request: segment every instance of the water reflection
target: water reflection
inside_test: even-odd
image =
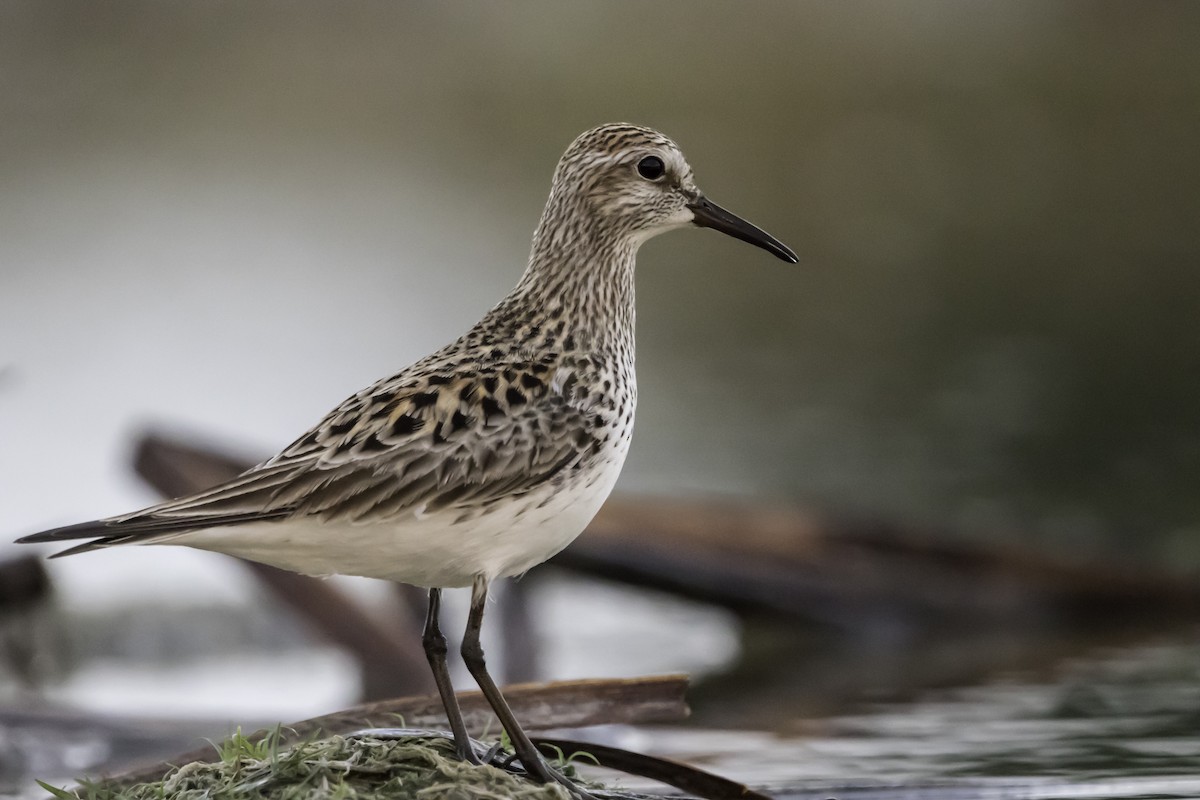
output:
[[[926,691],[910,702],[861,703],[855,712],[802,721],[796,736],[699,731],[647,737],[671,754],[702,763],[750,783],[792,787],[785,797],[958,797],[1050,798],[1194,797],[1200,794],[1200,641],[1192,628],[1152,643],[1104,648],[1063,661],[1046,674],[1011,672],[984,685]]]

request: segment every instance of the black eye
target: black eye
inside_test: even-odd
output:
[[[656,156],[647,156],[637,163],[637,171],[643,178],[653,181],[657,180],[665,174],[665,166],[662,160]]]

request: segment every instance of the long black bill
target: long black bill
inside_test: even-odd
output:
[[[701,227],[709,227],[761,248],[790,263],[799,263],[796,254],[784,244],[766,232],[715,204],[702,195],[687,205],[694,213],[694,224]]]

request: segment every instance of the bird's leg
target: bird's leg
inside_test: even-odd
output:
[[[430,588],[428,608],[422,639],[423,646],[429,663],[454,737],[457,754],[463,760],[475,764],[481,763],[470,741],[456,697],[447,666],[447,642],[439,627],[441,588]]]
[[[471,603],[466,631],[462,642],[461,653],[467,668],[478,684],[488,702],[499,719],[511,742],[516,754],[528,775],[540,783],[557,782],[568,788],[574,796],[583,800],[592,800],[591,796],[571,781],[547,765],[521,726],[487,670],[480,639],[483,615],[488,589],[488,578],[477,575],[473,583]]]

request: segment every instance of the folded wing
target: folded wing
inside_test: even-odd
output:
[[[430,374],[417,379],[405,373],[379,383],[348,399],[305,435],[275,457],[226,483],[133,513],[41,532],[17,540],[23,543],[94,539],[55,555],[62,556],[114,545],[174,541],[184,545],[187,532],[262,522],[282,523],[301,517],[332,521],[398,523],[411,514],[451,513],[460,518],[483,513],[495,503],[568,478],[572,470],[581,468],[601,447],[600,420],[581,403],[569,375],[555,365],[519,363],[468,374]]]

